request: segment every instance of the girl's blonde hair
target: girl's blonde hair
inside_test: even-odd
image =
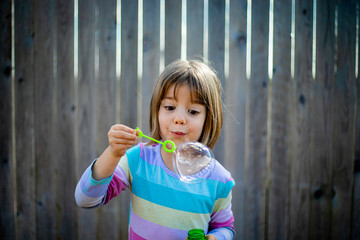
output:
[[[198,60],[176,60],[167,66],[158,78],[152,97],[150,105],[150,111],[149,124],[151,137],[157,139],[161,139],[160,134],[159,120],[158,119],[160,105],[168,89],[174,85],[174,97],[177,88],[187,84],[190,87],[191,95],[196,100],[201,102],[206,108],[206,116],[202,133],[198,141],[212,149],[215,145],[219,137],[223,123],[223,117],[221,93],[222,89],[221,84],[214,70],[207,64]],[[153,145],[153,142],[148,143]]]

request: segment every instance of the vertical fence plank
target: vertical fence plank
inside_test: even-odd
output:
[[[312,90],[312,16],[312,0],[300,1],[295,3],[295,64],[294,81],[292,101],[292,109],[293,113],[292,117],[291,142],[291,166],[290,173],[291,177],[290,182],[290,207],[289,211],[290,221],[290,225],[289,230],[291,239],[307,239],[309,235],[309,224],[310,184],[310,169],[312,134],[311,122]]]
[[[244,205],[245,183],[245,171],[244,167],[245,149],[245,137],[247,86],[246,69],[246,43],[247,39],[246,32],[246,26],[247,8],[246,0],[238,0],[234,1],[230,1],[229,38],[229,74],[226,80],[225,98],[224,119],[225,154],[224,156],[226,169],[230,171],[236,183],[233,189],[233,196],[232,207],[234,215],[234,226],[236,231],[237,239],[244,239]]]
[[[121,114],[120,118],[122,123],[130,125],[130,127],[136,127],[137,119],[137,51],[138,29],[138,20],[136,16],[138,15],[138,7],[136,1],[132,1],[128,2],[123,0],[121,7],[122,24],[121,29],[121,78],[120,82],[121,94]]]
[[[355,154],[354,171],[354,182],[353,189],[352,220],[352,230],[351,239],[360,239],[360,82],[359,73],[358,73],[356,81],[356,124],[355,149],[354,156]],[[357,14],[357,18],[359,24],[360,21],[359,3],[358,1]],[[356,44],[360,45],[360,40],[358,37],[358,41]],[[360,68],[360,64],[358,60],[358,70]],[[358,58],[360,57],[360,52],[358,52]]]
[[[203,56],[203,46],[204,24],[204,0],[192,0],[187,2],[187,57],[192,58],[200,56]]]
[[[291,59],[291,40],[290,36],[291,32],[291,1],[281,2],[274,1],[274,11],[273,9],[274,18],[273,25],[274,29],[273,36],[273,70],[272,68],[273,77],[269,86],[269,92],[268,103],[270,108],[268,117],[270,122],[269,127],[272,128],[268,130],[270,135],[268,138],[268,164],[270,164],[268,171],[267,194],[267,202],[268,206],[266,212],[268,220],[265,238],[281,240],[282,239],[288,239],[288,201],[290,154],[289,156],[290,142],[290,122],[291,76],[290,67]]]
[[[137,1],[125,1],[123,0],[121,4],[121,14],[122,18],[121,35],[121,77],[120,81],[121,113],[120,119],[122,123],[134,128],[136,127],[137,121],[137,101],[138,97],[137,80],[137,51],[138,29],[138,8]],[[127,193],[126,193],[121,196],[120,220],[120,230],[121,228],[120,237],[122,239],[127,239],[128,233],[128,222],[129,216],[130,198]]]
[[[165,18],[165,66],[177,59],[181,58],[181,11],[182,7],[181,0],[169,0],[165,2],[165,13],[166,11]]]
[[[33,72],[34,56],[34,40],[33,17],[33,8],[32,1],[15,1],[15,67],[16,65],[15,74],[15,130],[16,168],[16,198],[17,207],[16,231],[18,239],[36,239],[36,217],[35,194],[35,170],[34,147],[34,76]]]
[[[107,133],[112,125],[116,123],[116,38],[116,0],[108,1],[104,5],[102,1],[96,1],[97,13],[97,32],[96,32],[98,40],[96,48],[98,49],[98,73],[96,81],[96,145],[96,152],[98,156],[105,150],[109,143],[107,137]],[[99,216],[97,225],[98,231],[98,237],[106,239],[115,239],[120,238],[119,236],[120,230],[116,227],[109,227],[112,226],[117,226],[119,223],[119,202],[117,198],[99,209]],[[120,222],[124,225],[124,222]]]
[[[352,191],[354,176],[354,162],[355,136],[355,100],[356,94],[355,71],[355,38],[354,34],[356,31],[356,0],[350,1],[338,1],[338,34],[337,57],[337,70],[335,84],[335,90],[334,139],[333,183],[334,193],[332,219],[332,224],[331,235],[332,239],[349,239],[351,235],[351,211]]]
[[[56,202],[57,213],[56,214],[57,238],[64,239],[75,239],[75,207],[73,195],[76,184],[75,173],[74,124],[75,107],[74,84],[74,2],[70,1],[64,2],[60,1],[56,1],[55,5],[56,31],[56,56],[57,60],[56,71],[56,127],[56,160],[57,164],[56,175],[57,191]]]
[[[245,202],[246,210],[246,222],[245,229],[247,239],[264,239],[265,221],[265,191],[266,169],[267,123],[268,78],[268,42],[269,2],[263,1],[252,1],[251,48],[251,75],[248,86],[247,111],[247,145],[245,162],[246,178],[246,197]]]
[[[215,70],[221,82],[224,89],[226,89],[225,83],[224,70],[224,61],[225,39],[225,0],[209,0],[209,12],[208,35],[208,59]],[[224,163],[224,131],[222,131],[218,141],[216,145],[213,150],[215,156],[219,162]]]
[[[1,68],[0,77],[0,165],[0,203],[0,239],[15,239],[14,201],[14,184],[12,144],[12,90],[12,84],[11,80],[12,76],[11,61],[11,52],[12,48],[11,44],[11,21],[12,17],[11,8],[11,0],[0,1],[0,25],[2,26],[0,30],[0,70]]]
[[[95,149],[95,140],[97,137],[95,133],[95,116],[96,106],[95,102],[96,98],[95,81],[95,36],[96,32],[95,19],[95,0],[79,0],[78,5],[78,93],[77,126],[76,130],[78,135],[77,150],[78,165],[77,180],[80,178],[85,169],[89,166],[90,162],[96,158]],[[78,239],[96,239],[96,231],[97,209],[84,209],[78,208],[78,216],[77,221],[78,233]]]
[[[56,159],[53,157],[55,149],[55,137],[54,133],[55,127],[55,120],[54,107],[55,103],[54,94],[54,73],[53,68],[54,28],[54,1],[36,1],[34,7],[34,23],[35,35],[34,39],[35,49],[34,63],[35,97],[35,145],[36,177],[36,196],[37,218],[36,226],[38,239],[55,239],[55,219],[52,217],[55,216],[55,198],[56,194],[55,179],[55,171]]]
[[[138,120],[142,122],[142,131],[145,133],[149,133],[149,110],[152,93],[159,75],[160,47],[160,0],[148,0],[143,2],[143,61],[142,90],[142,115],[141,119]]]
[[[310,226],[310,239],[330,239],[329,235],[331,226],[331,211],[332,189],[331,178],[332,168],[332,151],[328,151],[333,148],[333,141],[334,91],[334,81],[335,27],[335,1],[317,1],[316,28],[316,76],[314,81],[312,126],[313,150],[311,162],[311,188],[310,197],[311,203],[309,224]]]

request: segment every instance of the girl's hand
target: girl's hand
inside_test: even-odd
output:
[[[120,159],[125,153],[127,149],[133,146],[136,142],[138,138],[136,131],[124,125],[116,124],[111,127],[108,133],[109,146],[105,150],[103,153],[94,164],[92,170],[92,177],[96,180],[103,179],[112,175]]]
[[[207,235],[204,237],[208,240],[217,240],[216,236],[215,236],[211,234]]]
[[[113,156],[117,158],[121,158],[125,153],[127,149],[133,146],[136,142],[138,138],[137,134],[138,134],[136,131],[124,125],[120,124],[114,124],[110,129],[108,133],[108,138],[110,146],[109,147],[111,152]]]
[[[206,235],[205,238],[208,240],[217,240],[217,239],[214,235],[208,234],[210,235]],[[186,240],[189,238],[184,239]]]

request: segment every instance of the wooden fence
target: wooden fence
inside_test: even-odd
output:
[[[233,208],[238,239],[360,239],[360,162],[359,59],[359,1],[353,0],[269,0],[138,0],[74,0],[67,1],[49,0],[1,0],[0,5],[0,188],[0,239],[127,239],[129,197],[126,193],[100,209],[85,210],[77,207],[74,200],[74,190],[81,173],[107,146],[107,131],[112,124],[119,122],[148,131],[147,121],[149,100],[157,77],[165,65],[175,59],[200,55],[211,61],[223,83],[224,111],[225,122],[221,137],[215,149],[215,155],[231,172],[236,182],[233,193]]]

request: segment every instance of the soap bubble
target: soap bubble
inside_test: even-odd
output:
[[[200,182],[206,179],[213,171],[215,167],[215,161],[212,153],[210,149],[204,145],[198,142],[186,142],[179,145],[173,153],[173,166],[175,171],[178,175],[181,181],[189,183],[195,183]]]

